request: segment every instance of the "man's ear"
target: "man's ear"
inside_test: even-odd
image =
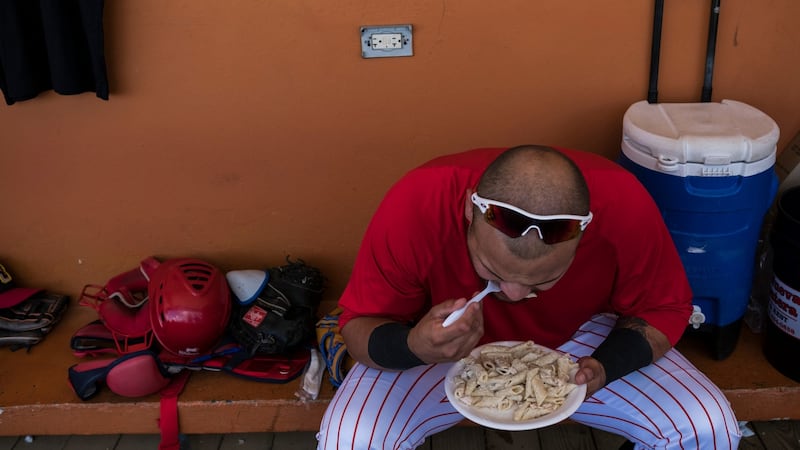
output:
[[[474,212],[473,204],[471,200],[471,196],[474,191],[469,187],[466,191],[465,202],[465,217],[468,223],[472,223]]]

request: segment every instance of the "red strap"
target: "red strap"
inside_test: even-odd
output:
[[[189,370],[183,370],[174,376],[169,384],[161,391],[159,427],[161,431],[161,441],[158,448],[160,450],[180,450],[179,433],[178,408],[178,397],[186,384],[191,373]]]

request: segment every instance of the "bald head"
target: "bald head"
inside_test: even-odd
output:
[[[570,214],[583,216],[589,214],[589,193],[585,180],[578,167],[568,158],[560,152],[550,147],[526,145],[511,148],[505,151],[492,162],[482,176],[477,187],[478,194],[486,198],[511,204],[534,214],[543,215]],[[492,233],[505,241],[507,248],[519,258],[532,259],[551,253],[559,244],[573,246],[574,242],[568,242],[552,245],[544,244],[535,233],[518,238],[511,238],[493,230]]]
[[[486,170],[480,179],[477,190],[480,195],[487,198],[512,204],[532,213],[542,215],[564,214],[585,215],[589,213],[589,197],[588,188],[580,171],[574,163],[560,152],[549,147],[529,145],[510,148],[502,153]]]

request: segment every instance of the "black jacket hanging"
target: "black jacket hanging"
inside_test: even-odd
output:
[[[52,89],[58,93],[66,95],[93,92],[101,99],[108,100],[108,84],[104,54],[103,15],[104,0],[0,0],[0,87],[8,105],[35,97],[41,92]]]

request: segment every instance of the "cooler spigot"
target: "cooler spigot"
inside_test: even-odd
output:
[[[706,322],[706,317],[702,312],[700,307],[696,305],[693,305],[693,311],[689,319],[689,324],[691,324],[694,329],[698,329],[702,323]]]

